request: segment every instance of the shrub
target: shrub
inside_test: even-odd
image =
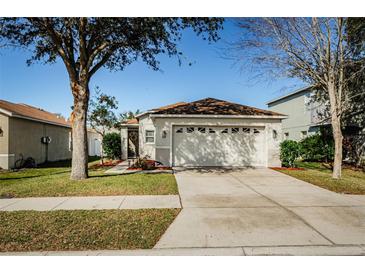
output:
[[[133,165],[132,164],[132,168],[140,168],[144,170],[150,170],[155,169],[155,162],[153,160],[149,160],[149,156],[145,155],[147,156],[137,158]]]
[[[334,154],[334,145],[333,138],[329,138],[328,136],[324,136],[320,134],[316,134],[307,137],[300,141],[299,145],[300,147],[300,155],[304,161],[323,161],[327,162],[333,160]]]
[[[109,133],[105,134],[102,142],[103,144],[103,150],[106,156],[111,159],[121,159],[121,137],[119,133],[118,133],[112,132],[114,133]]]
[[[291,140],[284,140],[280,145],[280,158],[282,162],[282,165],[286,167],[295,167],[295,160],[299,157],[300,153],[299,145],[298,142]]]

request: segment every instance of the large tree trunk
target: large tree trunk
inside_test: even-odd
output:
[[[82,84],[78,83],[71,83],[71,87],[74,98],[74,102],[72,116],[72,139],[73,145],[72,158],[72,162],[71,179],[76,180],[86,179],[88,176],[88,151],[87,128],[87,115],[89,95],[88,83],[86,81]]]
[[[335,86],[333,81],[330,81],[329,85],[328,86],[328,92],[330,101],[331,117],[331,122],[333,131],[333,135],[335,144],[333,171],[332,177],[335,179],[339,179],[341,178],[342,168],[342,149],[343,137],[341,128],[341,124],[340,117],[338,114],[339,109],[338,104],[338,102],[336,98],[336,93]]]

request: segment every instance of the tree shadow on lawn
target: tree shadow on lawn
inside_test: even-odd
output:
[[[71,170],[66,170],[64,171],[54,172],[47,174],[37,174],[24,176],[18,177],[10,177],[0,178],[0,181],[17,180],[28,179],[41,177],[55,175],[66,173],[69,173],[70,171]],[[25,170],[17,171],[11,173],[9,174],[13,174],[17,172],[28,171],[30,170],[28,169],[23,169]]]

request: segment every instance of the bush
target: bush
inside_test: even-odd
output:
[[[299,157],[300,153],[300,150],[298,142],[291,140],[284,140],[280,145],[280,158],[282,162],[282,165],[286,167],[295,167],[295,160]]]
[[[312,135],[307,137],[300,141],[299,145],[300,147],[300,155],[304,161],[326,161],[324,162],[332,161],[334,156],[334,144],[333,139],[326,136],[319,134],[315,134],[317,135]]]
[[[109,133],[105,134],[102,142],[103,144],[103,150],[106,156],[111,159],[121,159],[121,137],[119,133],[118,133],[112,132],[114,133]]]
[[[149,160],[149,156],[145,155],[147,156],[137,158],[133,165],[132,164],[132,168],[141,168],[143,170],[150,170],[155,169],[155,162],[153,160]]]

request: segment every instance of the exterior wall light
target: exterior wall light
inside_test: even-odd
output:
[[[273,139],[277,140],[275,139],[277,139],[277,135],[278,135],[276,130],[273,130]]]

